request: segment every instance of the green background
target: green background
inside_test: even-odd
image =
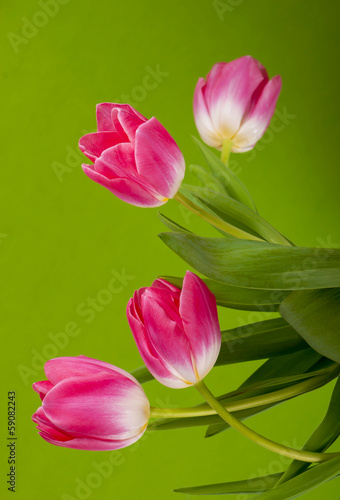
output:
[[[283,84],[275,130],[271,128],[253,152],[232,156],[233,164],[253,196],[262,215],[299,245],[340,246],[339,208],[338,121],[339,6],[333,0],[317,1],[226,0],[219,3],[201,0],[157,2],[153,0],[117,2],[64,0],[57,11],[41,16],[43,2],[18,0],[1,4],[1,32],[2,142],[0,252],[2,264],[1,317],[2,328],[1,453],[1,498],[11,498],[4,480],[7,473],[6,428],[7,391],[17,391],[17,499],[48,499],[92,498],[165,500],[177,497],[171,488],[241,479],[279,471],[287,464],[284,459],[256,446],[232,430],[210,439],[204,439],[204,428],[147,434],[145,440],[119,452],[87,452],[51,446],[40,438],[30,417],[39,405],[39,397],[30,389],[33,382],[44,378],[41,357],[88,355],[130,370],[142,364],[125,318],[125,306],[134,289],[150,284],[158,274],[183,275],[188,267],[162,244],[156,235],[164,229],[154,209],[141,209],[126,205],[84,175],[79,165],[85,160],[77,148],[78,137],[95,128],[95,104],[102,101],[121,102],[129,99],[146,117],[156,116],[176,139],[188,163],[202,160],[190,137],[197,134],[192,117],[192,95],[198,76],[205,76],[215,62],[228,61],[248,53],[263,62],[270,75],[282,74]],[[293,446],[301,446],[323,416],[333,384],[272,409],[250,420],[251,426],[269,437]],[[247,363],[215,369],[207,379],[215,394],[235,388],[261,363]],[[144,385],[152,405],[174,406],[198,403],[201,399],[194,389],[179,391],[168,389],[155,382]],[[265,319],[265,314],[222,310],[220,317],[223,329]],[[184,212],[172,200],[161,211],[194,230],[211,235],[211,230]],[[339,500],[339,478],[305,495],[306,500],[321,499]],[[63,332],[70,322],[77,323],[78,336],[68,337],[68,345],[48,351],[52,335]],[[111,300],[104,292],[113,272],[121,273],[123,269],[129,277]],[[106,461],[113,455],[116,463],[98,485],[94,463]],[[142,88],[147,73],[158,66],[163,75],[153,90]],[[88,312],[87,299],[98,296],[107,303],[98,311]],[[75,493],[80,480],[93,484],[81,497]],[[27,20],[41,27],[28,26]]]

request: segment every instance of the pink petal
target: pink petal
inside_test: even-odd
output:
[[[111,131],[116,132],[117,130],[112,120],[112,110],[118,105],[114,103],[109,103],[105,103],[97,104],[96,108],[97,124],[97,128],[98,132],[107,131]]]
[[[147,423],[149,415],[149,403],[142,388],[126,377],[113,377],[108,374],[98,374],[86,377],[76,377],[61,381],[47,394],[43,402],[43,409],[46,416],[54,426],[75,437],[80,437],[84,436],[109,439],[129,439],[141,431]]]
[[[135,206],[142,207],[157,207],[163,205],[168,199],[159,199],[149,192],[137,182],[129,178],[118,178],[110,180],[92,169],[90,165],[82,165],[83,171],[88,177],[109,190],[116,196],[122,200]]]
[[[171,136],[156,118],[151,118],[137,129],[135,140],[135,157],[138,173],[152,185],[154,189],[164,197],[169,198],[173,198],[180,186],[184,176],[185,170],[185,164],[183,156],[177,145]]]
[[[154,299],[150,289],[147,289],[142,297],[142,306],[143,318],[146,329],[146,334],[155,351],[157,356],[172,374],[188,385],[196,382],[196,376],[193,368],[190,344],[182,328],[182,324],[178,320],[175,315],[171,314],[170,306],[164,302],[160,303]]]
[[[177,293],[179,298],[181,291],[179,288],[165,280],[160,278],[157,278],[152,284],[152,288],[157,288],[169,290],[174,293],[176,294]]]
[[[84,135],[79,142],[79,148],[90,160],[94,161],[101,156],[101,155],[105,150],[114,146],[122,142],[126,142],[126,140],[122,139],[121,135],[116,132],[97,132]]]
[[[48,434],[42,433],[44,432],[39,433],[44,440],[51,444],[72,449],[88,450],[97,451],[105,451],[121,449],[130,445],[137,441],[142,436],[146,429],[140,432],[134,436],[128,439],[114,440],[108,440],[93,438],[85,437],[73,438],[70,440],[65,441],[53,439]]]
[[[180,314],[182,319],[184,330],[189,340],[199,379],[202,379],[211,369],[214,365],[219,354],[221,343],[221,336],[219,324],[215,297],[201,279],[193,273],[188,271],[184,278],[180,301]]]
[[[220,135],[218,131],[214,127],[212,123],[202,90],[205,87],[206,83],[203,78],[199,78],[195,88],[194,97],[194,101],[193,106],[195,123],[198,131],[203,141],[208,145],[212,147],[218,148],[222,148],[223,139]]]
[[[134,149],[131,143],[127,142],[128,143],[122,143],[110,148],[106,149],[103,153],[100,158],[96,160],[93,169],[108,179],[113,179],[119,177],[127,177],[131,176],[136,179],[138,178],[138,174],[136,168],[134,154]]]
[[[235,145],[239,149],[248,147],[254,144],[262,137],[266,130],[275,111],[276,103],[280,93],[281,87],[281,77],[278,75],[270,80],[266,85],[263,90],[251,112],[247,116],[243,124],[237,133],[234,139]]]
[[[219,63],[214,66],[207,77],[207,83],[205,88],[204,95],[213,125],[222,137],[231,139],[238,130],[247,111],[250,104],[252,95],[258,86],[263,80],[268,81],[268,76],[263,66],[256,60],[249,56],[245,56],[228,63]]]
[[[112,114],[113,118],[116,114],[118,120],[129,140],[129,141],[133,142],[135,138],[136,131],[140,125],[144,123],[147,120],[143,117],[140,117],[132,111],[123,109],[115,109]]]
[[[45,396],[49,391],[49,390],[53,388],[53,384],[48,380],[43,380],[45,381],[41,381],[33,383],[33,390],[38,393],[41,399],[42,400],[43,400]]]
[[[127,377],[137,383],[137,381],[130,374],[119,368],[111,364],[81,355],[76,357],[61,357],[52,359],[46,362],[44,369],[46,375],[50,382],[46,381],[37,383],[40,384],[44,383],[47,384],[51,384],[50,390],[56,384],[65,379],[72,377],[80,377],[103,373],[111,374],[113,376],[117,375],[119,377]]]
[[[127,318],[137,346],[141,356],[148,369],[159,382],[171,388],[183,388],[188,386],[188,384],[182,381],[171,369],[163,360],[159,359],[158,355],[152,344],[148,338],[139,309],[138,302],[138,294],[140,290],[135,292],[134,299],[130,299],[127,306]]]

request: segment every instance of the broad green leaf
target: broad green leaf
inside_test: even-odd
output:
[[[302,449],[317,452],[323,452],[326,450],[337,440],[340,435],[340,379],[338,379],[334,388],[333,392],[327,412],[323,420],[308,440]],[[281,478],[280,483],[286,482],[293,477],[296,476],[308,468],[309,464],[308,463],[295,460],[291,464]]]
[[[324,462],[316,466],[314,466],[301,474],[280,485],[257,496],[257,500],[290,500],[298,497],[340,474],[340,457]]]
[[[246,288],[230,285],[209,279],[202,279],[215,296],[218,305],[229,308],[242,310],[263,311],[272,312],[277,311],[280,304],[291,291],[279,291]],[[168,276],[162,276],[162,278],[180,288],[182,288],[183,278]]]
[[[239,201],[256,212],[256,208],[251,196],[247,189],[234,172],[227,167],[217,156],[200,141],[195,138],[193,138],[203,155],[203,156],[215,178],[221,183],[231,197]]]
[[[275,290],[295,290],[340,287],[340,250],[336,249],[288,247],[269,243],[237,239],[228,235],[224,238],[206,238],[184,233],[172,232],[174,233],[163,233],[159,235],[164,243],[195,269],[211,279],[232,285],[254,289]]]
[[[276,389],[273,386],[265,387],[265,383],[272,379],[302,374],[309,371],[314,367],[318,370],[325,367],[317,365],[321,356],[311,349],[270,359],[267,361],[248,378],[238,389],[240,393],[234,396],[230,397],[230,401],[238,401],[244,398],[247,387],[257,384],[259,387],[262,383],[262,388],[247,394],[247,397],[271,392]],[[224,430],[230,427],[217,415],[212,415],[208,416],[173,419],[160,419],[152,424],[152,429],[157,430],[164,430],[188,427],[214,424],[218,423],[224,425]],[[242,420],[259,413],[279,403],[273,403],[264,406],[237,411],[233,412],[236,417]],[[225,395],[218,398],[225,398]],[[199,407],[205,403],[196,406]],[[282,388],[282,383],[279,387]]]
[[[247,325],[222,332],[222,341],[221,348],[216,365],[222,365],[258,359],[264,359],[297,351],[308,348],[308,345],[286,321],[281,318],[275,318]]]
[[[340,364],[340,287],[331,289],[292,292],[283,302],[280,307],[280,313],[286,319],[314,350]]]
[[[201,203],[223,220],[243,230],[270,242],[283,245],[290,245],[288,240],[265,220],[252,210],[236,200],[226,195],[221,194],[202,187],[184,185],[184,189],[198,198]]]
[[[270,475],[232,482],[207,485],[192,487],[179,488],[172,491],[179,493],[183,493],[191,495],[211,495],[244,493],[245,494],[260,493],[268,490],[274,487],[282,475],[282,472]]]

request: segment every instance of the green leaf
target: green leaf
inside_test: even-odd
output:
[[[255,289],[240,287],[235,286],[209,279],[202,279],[215,296],[218,305],[229,308],[243,310],[260,311],[273,312],[278,310],[280,304],[291,291],[279,291]],[[182,287],[183,278],[168,276],[162,276],[162,278],[180,288]]]
[[[247,206],[251,209],[256,212],[256,208],[251,196],[247,189],[234,172],[227,167],[217,156],[200,141],[195,138],[193,138],[203,155],[203,156],[215,178],[220,182],[230,196]]]
[[[155,379],[154,378],[153,376],[149,371],[146,366],[142,366],[138,368],[131,371],[130,372],[131,375],[135,377],[137,381],[141,384]]]
[[[219,356],[216,365],[222,365],[258,359],[264,359],[297,351],[308,348],[308,345],[284,319],[280,318],[275,318],[247,325],[222,332],[222,342]]]
[[[178,232],[182,232],[185,234],[194,234],[168,217],[158,212],[158,216],[159,218],[167,228],[173,231]]]
[[[302,291],[291,293],[282,303],[280,307],[280,313],[296,330],[306,341],[311,347],[321,354],[339,363],[340,363],[340,288],[333,288],[333,289]]]
[[[243,493],[245,494],[260,493],[268,490],[274,487],[279,479],[282,475],[282,473],[278,473],[235,482],[221,483],[201,486],[180,488],[173,490],[174,492],[195,495],[206,495],[229,494]]]
[[[338,379],[334,388],[333,392],[327,412],[323,420],[308,440],[302,449],[317,452],[323,452],[329,448],[338,438],[340,435],[340,379]],[[290,465],[279,481],[283,483],[296,476],[308,468],[309,464],[308,463],[295,460]]]
[[[228,235],[224,238],[206,238],[184,233],[172,232],[174,233],[163,233],[159,235],[164,243],[195,269],[207,277],[220,282],[241,287],[269,290],[293,290],[340,287],[340,250],[336,249],[288,247],[264,242],[242,240]]]
[[[227,194],[227,190],[225,188],[213,174],[209,172],[204,168],[198,165],[189,165],[189,171],[193,173],[202,183],[202,185],[215,192],[218,192],[222,194]]]
[[[298,497],[340,474],[340,457],[324,462],[311,468],[294,478],[257,496],[257,500],[290,500]]]
[[[201,187],[184,185],[183,188],[191,194],[197,197],[202,204],[220,218],[236,227],[238,227],[244,231],[248,232],[269,242],[284,245],[291,245],[287,239],[265,220],[252,210],[229,196]]]

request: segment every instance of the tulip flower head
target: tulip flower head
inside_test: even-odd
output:
[[[218,356],[221,344],[221,336],[217,313],[216,301],[214,296],[200,278],[191,272],[187,272],[184,278],[182,290],[162,279],[155,280],[151,287],[142,288],[136,291],[133,297],[128,303],[127,312],[128,321],[140,353],[148,369],[158,381],[169,387],[176,388],[184,388],[195,384],[204,378],[214,365]]]
[[[150,408],[149,402],[142,388],[135,378],[128,373],[110,364],[83,356],[76,357],[63,357],[50,360],[45,364],[45,372],[48,380],[33,383],[33,388],[41,397],[42,405],[32,417],[33,421],[37,423],[37,427],[42,438],[52,444],[64,447],[87,450],[114,450],[128,446],[136,441],[143,435],[148,423]]]
[[[194,117],[197,129],[203,141],[210,146],[221,150],[225,140],[232,141],[231,152],[243,152],[251,150],[266,131],[275,110],[276,103],[281,89],[281,76],[276,76],[270,80],[265,68],[255,59],[250,56],[245,56],[228,63],[219,63],[215,64],[205,79],[199,77],[194,94]]]
[[[174,140],[160,122],[154,117],[148,120],[128,104],[122,104],[103,103],[97,105],[97,117],[98,131],[84,136],[79,140],[79,147],[88,158],[95,163],[91,165],[82,165],[85,174],[96,182],[107,188],[119,198],[130,204],[141,207],[154,207],[162,205],[176,194],[184,177],[185,167],[183,155]]]

